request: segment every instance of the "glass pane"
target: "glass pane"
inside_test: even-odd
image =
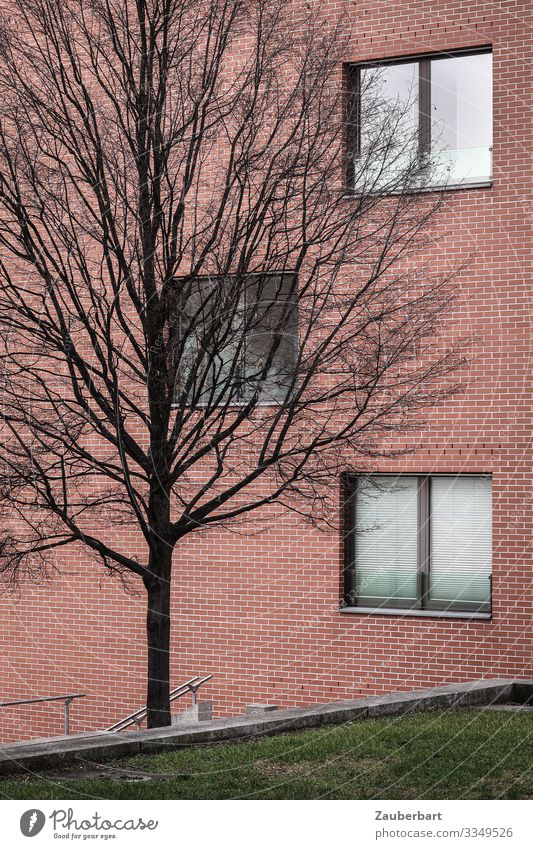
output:
[[[366,192],[370,188],[394,190],[399,189],[410,180],[418,162],[418,63],[411,62],[371,68],[362,68],[360,72],[360,155],[356,164],[356,185],[365,186]]]
[[[355,588],[358,605],[409,607],[414,606],[417,600],[417,560],[418,488],[416,476],[381,477],[361,479],[358,485],[355,509],[356,522],[355,541]]]
[[[267,402],[281,403],[286,397],[293,380],[297,351],[297,307],[294,275],[276,275],[270,274],[263,277],[251,278],[251,284],[247,290],[246,351],[244,361],[244,373],[246,392],[252,392],[260,382],[260,401]]]
[[[185,402],[191,405],[240,400],[242,387],[241,359],[244,348],[244,318],[243,301],[232,280],[206,279],[189,286],[186,292],[182,294],[179,304],[179,329],[178,348],[181,352],[178,374],[177,396],[186,385],[190,385]]]
[[[432,152],[437,155],[433,182],[444,184],[487,181],[491,178],[492,170],[492,56],[490,53],[431,60],[431,122]]]
[[[492,516],[491,479],[483,477],[433,477],[431,481],[431,528],[429,601],[453,608],[455,602],[473,609],[490,606],[490,579],[492,568]]]

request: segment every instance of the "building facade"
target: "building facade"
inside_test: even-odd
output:
[[[440,239],[430,260],[442,268],[466,265],[458,278],[459,300],[453,316],[454,327],[471,339],[464,391],[431,414],[425,432],[409,437],[413,453],[375,465],[383,488],[370,500],[354,480],[331,480],[344,520],[340,531],[320,532],[290,513],[256,516],[249,532],[214,529],[188,537],[175,556],[172,623],[172,682],[174,686],[195,674],[215,676],[202,691],[220,716],[239,713],[250,702],[267,702],[286,707],[488,677],[533,678],[533,449],[532,288],[533,172],[533,92],[529,72],[533,51],[533,10],[526,4],[408,0],[404,2],[364,1],[354,6],[348,65],[366,69],[385,62],[391,92],[401,92],[402,76],[416,79],[421,96],[416,117],[422,135],[428,107],[437,111],[454,154],[445,164],[456,187],[447,195]],[[95,582],[94,569],[81,549],[62,556],[49,582],[23,587],[17,595],[1,597],[2,700],[86,692],[72,708],[72,731],[104,728],[145,702],[145,599],[143,591],[128,593],[108,577]],[[3,740],[62,732],[61,703],[1,709],[0,733]],[[383,519],[389,534],[372,537],[369,503]],[[367,518],[369,547],[357,540],[358,522]],[[379,569],[390,551],[395,551],[394,570]],[[458,565],[451,575],[446,557]]]

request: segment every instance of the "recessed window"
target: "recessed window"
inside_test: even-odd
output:
[[[492,180],[492,53],[487,51],[473,53],[443,54],[415,59],[363,64],[349,67],[350,92],[348,114],[349,139],[348,182],[353,190],[399,191],[407,189],[486,184]]]
[[[492,486],[490,476],[462,475],[400,476],[373,475],[348,479],[347,531],[346,606],[353,607],[416,610],[491,612],[492,538]]]
[[[194,280],[176,280],[176,335],[174,354],[177,360],[176,404],[192,406],[244,404],[255,396],[257,402],[279,404],[286,400],[293,384],[298,350],[297,338],[298,322],[295,274],[268,274],[219,277],[205,277]]]

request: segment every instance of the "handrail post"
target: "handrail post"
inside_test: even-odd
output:
[[[197,704],[197,690],[205,683],[213,678],[213,673],[201,678],[197,675],[170,691],[170,703],[188,694],[190,692],[192,696],[192,702],[193,706]],[[140,731],[143,722],[147,715],[147,710],[146,706],[139,709],[118,722],[107,728],[106,732],[114,733],[124,730],[134,724]]]
[[[70,731],[69,722],[69,705],[77,698],[81,698],[86,696],[85,692],[76,694],[69,694],[65,695],[41,697],[29,699],[20,699],[0,702],[0,708],[5,707],[12,707],[22,705],[29,705],[50,702],[56,702],[63,701],[64,705],[64,734],[68,735]]]
[[[64,732],[65,736],[69,734],[70,729],[69,728],[69,708],[70,704],[73,700],[73,697],[67,697],[64,702]]]
[[[200,687],[204,682],[204,679],[201,679],[198,677],[195,683],[188,683],[188,689],[190,690],[192,697],[192,706],[196,706],[197,702],[197,692]]]

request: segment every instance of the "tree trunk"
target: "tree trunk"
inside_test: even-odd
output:
[[[146,583],[147,595],[147,649],[148,671],[147,694],[147,728],[168,727],[171,723],[169,692],[170,620],[170,569],[163,569],[167,577],[153,577]]]

